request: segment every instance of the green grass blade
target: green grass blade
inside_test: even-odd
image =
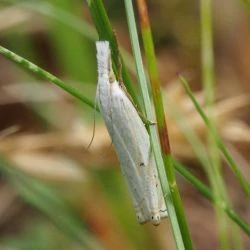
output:
[[[94,47],[92,42],[88,39],[84,39],[76,30],[71,28],[70,26],[55,19],[51,19],[47,22],[49,36],[53,44],[54,53],[56,54],[56,60],[57,65],[60,65],[64,73],[72,79],[80,82],[79,86],[83,86],[85,82],[95,83],[95,66]],[[69,13],[69,15],[73,16],[77,19],[79,19],[82,13],[81,12],[82,3],[77,1],[65,0],[50,0],[51,4],[53,7],[54,15],[57,15],[58,9]]]
[[[81,101],[82,102],[93,108],[95,108],[95,103],[90,100],[86,97],[81,94],[80,92],[73,88],[71,86],[50,73],[46,71],[34,64],[24,58],[5,48],[1,46],[0,47],[0,52],[3,56],[16,64],[20,67],[36,76],[36,77],[49,81],[53,83]]]
[[[214,208],[215,212],[219,238],[220,244],[220,248],[223,250],[229,249],[230,241],[230,237],[228,227],[228,222],[226,217],[221,207],[217,205],[223,198],[228,200],[228,197],[224,181],[221,170],[221,161],[219,149],[216,145],[216,133],[215,126],[216,122],[213,116],[215,105],[215,90],[216,82],[214,76],[214,62],[213,39],[212,12],[212,0],[200,0],[201,38],[201,57],[202,79],[203,89],[205,100],[205,106],[207,109],[210,122],[212,130],[207,129],[207,150],[211,167],[208,172],[208,176],[211,187],[216,200]]]
[[[241,184],[245,192],[249,195],[250,195],[250,187],[247,181],[242,174],[239,169],[237,165],[231,155],[227,149],[219,136],[214,130],[214,129],[211,124],[209,119],[196,99],[192,93],[187,81],[183,76],[179,76],[180,81],[182,84],[186,92],[190,98],[194,105],[204,122],[207,127],[216,134],[216,142],[222,153],[227,161],[233,172]]]
[[[135,87],[130,79],[126,68],[124,64],[122,59],[119,54],[118,44],[116,36],[113,30],[102,2],[101,0],[87,0],[88,5],[92,16],[92,19],[99,35],[99,39],[101,40],[105,40],[109,41],[111,47],[113,68],[114,71],[117,79],[119,79],[119,70],[122,65],[122,76],[125,86],[126,86],[129,93],[133,99],[135,104],[137,105],[139,110],[142,111],[138,96],[135,91]]]
[[[176,170],[187,180],[206,198],[214,203],[216,202],[216,200],[210,188],[193,175],[190,171],[181,164],[176,161],[174,161],[174,165]],[[226,212],[230,219],[236,223],[246,234],[250,236],[250,224],[249,224],[242,219],[235,211],[224,202],[223,201],[219,204],[225,212]]]
[[[177,249],[185,249],[185,246],[183,236],[182,236],[179,223],[173,202],[173,199],[170,190],[170,185],[166,176],[163,159],[161,154],[161,150],[158,138],[157,132],[154,126],[150,126],[149,130],[151,137],[152,146],[155,154],[159,175],[163,191],[165,195],[165,200],[169,215],[176,244]],[[135,20],[132,2],[129,0],[125,0],[125,6],[130,34],[133,51],[135,59],[138,77],[141,88],[145,108],[146,116],[148,120],[153,120],[153,114],[151,109],[151,105],[148,88],[144,71],[138,38]],[[165,160],[172,164],[172,161],[168,155]]]
[[[169,138],[162,97],[161,89],[160,80],[156,59],[151,28],[148,14],[147,7],[145,0],[138,0],[137,3],[138,7],[138,11],[140,19],[141,33],[145,52],[146,60],[152,93],[152,97],[154,105],[154,109],[156,117],[158,131],[162,152],[164,156],[163,158],[166,171],[169,183],[171,187],[171,191],[178,221],[179,221],[181,233],[184,240],[185,249],[193,249],[193,246],[188,227],[184,211],[184,208],[180,196],[174,172],[174,167],[172,162]]]
[[[169,102],[166,103],[172,108],[169,111],[177,123],[177,125],[184,134],[187,139],[191,145],[194,152],[197,156],[203,167],[207,175],[211,175],[211,164],[208,157],[205,147],[195,132],[186,120],[184,116],[173,103],[169,101],[169,97],[165,100]],[[175,167],[178,172],[185,178],[202,194],[216,205],[223,204],[222,208],[229,218],[239,226],[243,230],[249,235],[249,226],[243,219],[238,216],[230,206],[228,199],[220,198],[219,202],[216,198],[215,199],[213,192],[189,171],[179,163],[175,161]],[[227,211],[232,210],[233,212],[233,216]],[[236,216],[236,221],[234,218],[234,213]],[[235,224],[231,226],[236,226]],[[239,249],[239,244],[237,246]]]
[[[18,0],[4,0],[2,1],[13,3],[18,7],[25,8],[33,11],[44,16],[55,20],[77,32],[84,38],[88,39],[92,41],[96,41],[98,39],[98,35],[96,29],[91,25],[83,19],[75,16],[73,15],[69,12],[50,3],[46,1],[41,2],[34,4],[30,2],[21,2]],[[125,50],[123,48],[119,48],[123,56],[126,67],[133,73],[135,73],[134,63],[132,58],[130,54]]]

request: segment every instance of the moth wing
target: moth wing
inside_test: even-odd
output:
[[[139,172],[141,184],[143,189],[148,212],[146,216],[146,220],[151,220],[153,224],[158,225],[161,218],[165,218],[167,215],[167,211],[160,184],[154,155],[150,143],[150,139],[147,131],[141,119],[134,106],[129,99],[122,99],[122,104],[127,110],[123,115],[124,122],[129,125],[125,126],[131,126],[129,130],[133,132],[133,137],[132,141],[136,146],[136,154],[134,157]],[[133,154],[133,152],[130,153]]]
[[[157,189],[158,208],[160,214],[160,218],[165,218],[169,215],[168,214],[164,198],[160,182],[157,169],[155,160],[152,160],[151,163],[153,171],[154,177],[154,182]],[[154,157],[153,152],[152,153],[152,157]]]
[[[124,141],[129,140],[127,141],[133,144],[127,148],[131,155],[136,166],[139,178],[138,181],[140,184],[142,191],[141,197],[144,197],[144,201],[141,206],[145,206],[147,211],[148,212],[144,213],[145,221],[151,220],[153,224],[157,225],[160,223],[161,213],[160,202],[163,198],[159,191],[161,191],[159,184],[158,176],[153,153],[151,149],[149,136],[147,131],[142,121],[130,100],[126,96],[119,99],[121,103],[111,106],[118,106],[121,111],[118,114],[119,120],[123,121],[119,128]]]
[[[130,193],[133,199],[134,206],[136,211],[139,222],[142,223],[148,221],[149,215],[149,210],[148,205],[143,179],[144,175],[140,168],[141,156],[141,149],[138,145],[137,135],[138,131],[135,131],[135,127],[142,126],[143,132],[145,134],[145,129],[144,125],[138,124],[138,115],[131,103],[118,84],[112,83],[112,88],[115,88],[111,91],[112,95],[112,128],[114,135],[113,142],[120,160],[122,171],[126,178]],[[133,109],[130,109],[132,105]]]

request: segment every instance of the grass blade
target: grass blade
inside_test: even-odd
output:
[[[169,140],[167,126],[165,116],[164,108],[162,98],[160,80],[156,62],[154,47],[151,29],[148,14],[147,6],[144,0],[137,0],[138,10],[140,19],[141,29],[147,64],[148,68],[148,72],[150,80],[152,92],[152,97],[154,104],[154,109],[156,116],[158,130],[161,146],[162,151],[164,155],[163,159],[169,183],[171,187],[171,191],[176,212],[177,218],[179,222],[182,235],[183,239],[184,239],[185,249],[193,249],[192,242],[189,231],[185,216],[184,210],[176,182],[172,160]]]
[[[201,30],[201,57],[202,79],[205,100],[205,104],[208,111],[208,115],[210,118],[211,130],[207,129],[207,142],[208,150],[207,148],[211,168],[208,169],[208,176],[216,202],[214,207],[217,223],[219,233],[220,247],[225,250],[229,249],[230,239],[228,228],[228,222],[226,217],[221,207],[216,204],[220,203],[223,198],[228,200],[227,193],[221,170],[221,162],[219,150],[216,146],[216,139],[215,120],[212,115],[214,111],[215,97],[215,85],[216,83],[214,77],[214,63],[213,40],[212,13],[212,0],[200,0],[200,8]]]
[[[126,86],[129,93],[133,99],[134,103],[137,105],[139,110],[142,111],[138,96],[136,93],[135,88],[131,81],[126,68],[124,64],[122,59],[119,54],[118,44],[116,36],[112,28],[106,12],[102,2],[101,0],[87,0],[88,5],[92,16],[92,19],[96,27],[99,37],[100,40],[105,40],[109,41],[111,47],[113,68],[115,74],[117,79],[119,79],[119,71],[121,67],[122,73],[122,78]]]
[[[177,171],[187,180],[202,194],[206,197],[206,198],[214,203],[216,202],[216,200],[210,188],[193,175],[190,171],[186,169],[183,165],[176,161],[174,161],[174,166]],[[222,200],[222,202],[218,204],[227,214],[231,220],[235,222],[249,237],[250,235],[250,224],[249,224],[242,219],[235,211],[224,202]]]
[[[216,141],[217,145],[221,151],[227,161],[233,172],[241,184],[246,194],[250,195],[250,188],[248,183],[240,171],[237,165],[231,155],[227,149],[219,136],[214,130],[209,119],[196,99],[192,93],[187,81],[184,77],[180,75],[179,78],[186,92],[190,98],[194,105],[196,109],[200,115],[208,129],[216,133]]]
[[[54,45],[54,52],[56,55],[56,63],[62,67],[63,71],[68,76],[72,79],[80,82],[79,86],[81,90],[84,82],[88,82],[95,83],[95,60],[93,47],[93,43],[88,39],[82,37],[80,33],[70,27],[69,25],[55,19],[50,19],[48,23],[48,32],[52,42]],[[50,10],[55,17],[60,9],[64,13],[68,13],[68,16],[73,16],[76,20],[80,19],[82,3],[77,1],[65,0],[50,0],[54,13]],[[84,66],[87,62],[88,66]]]
[[[163,159],[161,154],[161,150],[158,138],[157,132],[154,126],[150,126],[149,130],[151,137],[152,146],[155,154],[159,175],[163,191],[165,195],[165,201],[168,211],[176,244],[177,249],[185,249],[185,246],[179,223],[173,202],[173,200],[170,189],[170,184],[168,181],[165,171]],[[125,6],[130,34],[132,46],[136,64],[138,77],[141,88],[145,108],[146,116],[148,120],[153,120],[153,114],[151,109],[151,105],[146,78],[143,67],[138,38],[135,20],[132,2],[129,0],[125,0]],[[170,156],[165,157],[165,161],[172,165],[172,160]]]
[[[49,81],[53,83],[81,101],[82,102],[93,108],[95,108],[95,103],[90,100],[86,97],[81,94],[80,93],[80,92],[73,88],[71,86],[50,73],[34,64],[24,58],[5,48],[1,46],[0,47],[0,52],[3,56],[16,64],[20,67],[36,76],[36,77]]]

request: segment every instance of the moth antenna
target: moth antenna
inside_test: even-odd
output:
[[[97,54],[98,74],[98,78],[104,74],[110,75],[110,53],[109,42],[105,41],[99,41],[97,42],[96,43]],[[94,140],[96,124],[96,115],[97,101],[97,97],[96,95],[95,100],[95,101],[94,120],[92,136],[90,142],[87,147],[86,150],[88,150],[91,146]]]
[[[86,149],[86,151],[87,149],[88,151],[91,146],[94,140],[95,135],[96,123],[96,115],[97,101],[97,97],[95,97],[94,115],[93,119],[94,118],[93,126],[93,130],[91,139]]]

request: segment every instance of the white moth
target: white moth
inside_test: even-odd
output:
[[[100,109],[113,144],[120,160],[122,173],[125,177],[133,202],[137,218],[140,223],[144,223],[150,221],[155,225],[159,225],[161,218],[167,217],[167,210],[165,205],[161,188],[159,181],[154,155],[151,148],[149,135],[143,123],[134,106],[125,93],[121,85],[115,78],[112,68],[109,42],[105,41],[100,41],[96,43],[98,68],[98,83],[96,96]]]

